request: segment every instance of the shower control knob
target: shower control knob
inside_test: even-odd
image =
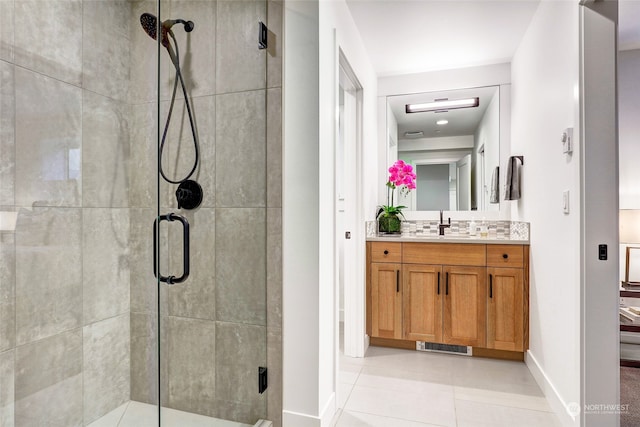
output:
[[[196,181],[190,180],[184,180],[178,187],[175,194],[176,194],[177,203],[179,209],[184,209],[191,210],[197,208],[201,203],[203,199],[203,191],[201,186]]]

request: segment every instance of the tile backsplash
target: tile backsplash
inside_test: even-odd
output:
[[[487,238],[517,240],[529,240],[529,223],[525,222],[502,220],[485,220],[484,223],[487,226],[488,234]],[[438,220],[408,220],[402,222],[401,233],[402,237],[437,237],[439,233]],[[445,235],[466,237],[470,235],[470,220],[452,220],[450,227],[445,229]],[[377,230],[377,221],[366,221],[366,237],[379,237]],[[476,221],[476,226],[479,228],[483,221]],[[480,237],[479,230],[475,236]]]

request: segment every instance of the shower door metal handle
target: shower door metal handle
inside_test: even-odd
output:
[[[154,244],[154,276],[162,282],[172,285],[184,282],[189,277],[190,261],[190,253],[189,248],[190,244],[189,237],[189,224],[186,218],[182,216],[170,213],[169,214],[158,216],[154,222],[153,230]],[[170,276],[163,276],[158,273],[156,254],[158,253],[157,234],[159,223],[163,221],[173,222],[174,220],[180,221],[183,227],[183,273],[180,277]]]

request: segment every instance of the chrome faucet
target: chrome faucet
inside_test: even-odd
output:
[[[443,212],[444,211],[440,210],[440,222],[438,226],[439,228],[439,235],[444,236],[444,229],[447,228],[451,227],[451,220],[449,216],[448,221],[448,222],[446,225],[443,221]]]

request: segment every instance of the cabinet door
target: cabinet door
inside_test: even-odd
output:
[[[486,267],[444,266],[443,271],[445,278],[444,313],[443,319],[444,327],[444,342],[451,344],[484,347],[486,342]]]
[[[442,267],[438,265],[408,265],[404,264],[402,273],[403,282],[404,334],[404,339],[408,340],[434,342],[442,342],[442,296],[444,292],[444,284],[442,280]]]
[[[516,268],[488,268],[489,289],[488,300],[487,348],[514,351],[523,351],[524,347],[524,291],[523,270]]]
[[[402,304],[401,273],[401,264],[387,263],[371,263],[372,318],[372,337],[402,339]]]

